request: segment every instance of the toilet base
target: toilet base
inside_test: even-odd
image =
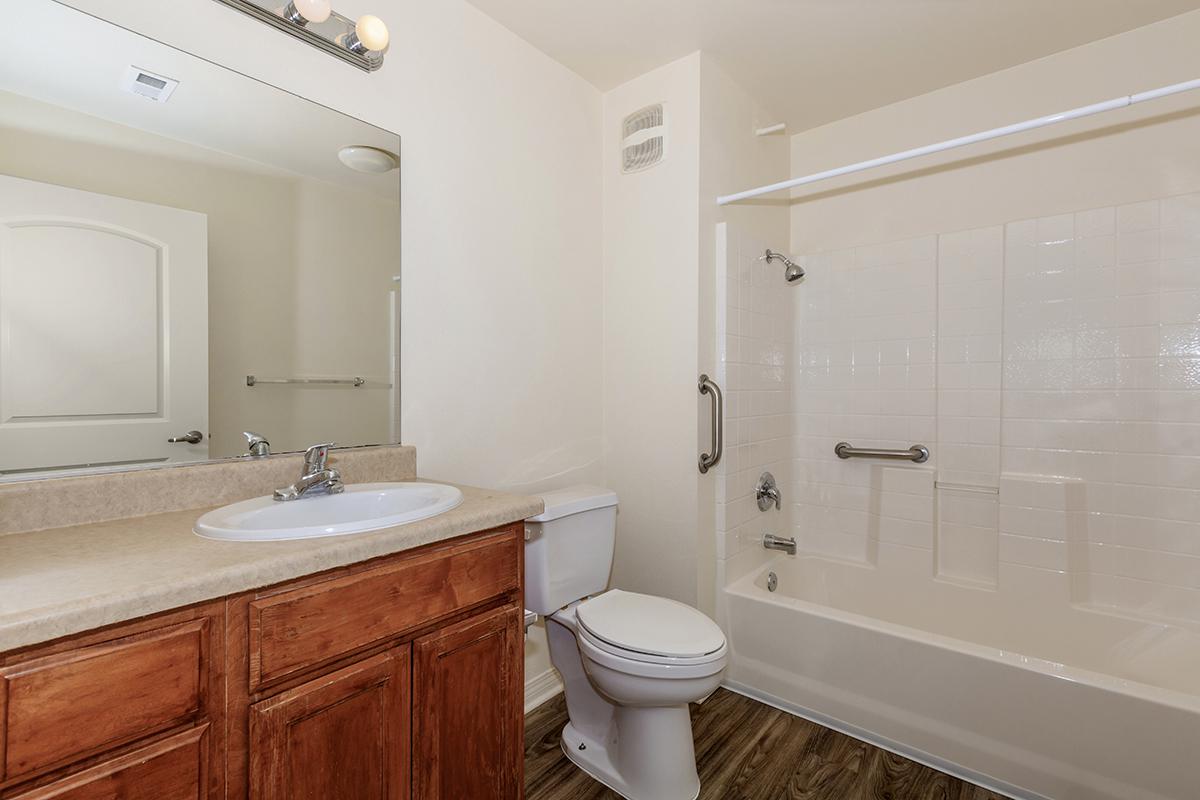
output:
[[[616,772],[604,744],[585,736],[568,723],[562,731],[561,746],[564,753],[571,762],[591,777],[628,800],[635,800],[629,792],[629,788]]]
[[[618,709],[616,722],[619,731],[622,716],[626,717],[625,738],[604,742],[583,734],[570,722],[563,728],[561,745],[566,757],[587,774],[628,800],[695,800],[699,796],[700,784],[695,765],[688,708]],[[686,746],[662,747],[663,733],[667,742],[680,742],[679,733],[684,733]],[[623,746],[625,751],[624,774],[619,768],[620,752],[613,752]],[[649,728],[645,728],[645,719],[639,724],[628,717],[651,717]],[[629,735],[631,730],[643,729],[647,737]],[[659,746],[648,746],[647,739],[659,742]]]

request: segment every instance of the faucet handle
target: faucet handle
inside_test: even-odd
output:
[[[305,474],[311,474],[326,469],[327,460],[330,448],[335,446],[335,442],[313,445],[306,449],[304,458]]]
[[[755,488],[758,507],[761,511],[767,511],[773,503],[777,511],[782,509],[781,495],[774,477],[770,472],[763,472]]]

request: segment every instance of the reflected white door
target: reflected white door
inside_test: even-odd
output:
[[[202,214],[0,175],[0,472],[205,459],[208,449],[207,217]],[[199,443],[168,442],[191,431],[204,434]]]

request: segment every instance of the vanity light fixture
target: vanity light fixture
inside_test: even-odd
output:
[[[292,0],[283,8],[282,16],[290,22],[304,27],[310,22],[320,23],[325,21],[331,16],[332,7],[330,0]]]
[[[218,2],[242,12],[368,72],[375,71],[382,66],[390,38],[387,26],[379,17],[367,14],[353,20],[334,11],[331,0],[216,0]]]
[[[384,51],[390,40],[390,34],[384,22],[374,15],[367,14],[360,17],[356,23],[354,31],[345,37],[345,46],[353,52],[363,54],[373,51]]]
[[[355,171],[372,174],[385,174],[399,167],[398,161],[393,154],[381,149],[364,145],[352,145],[341,148],[338,153],[339,160],[346,166]]]

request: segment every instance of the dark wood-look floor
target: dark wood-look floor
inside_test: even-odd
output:
[[[722,689],[701,705],[692,707],[693,727],[701,784],[700,800],[1005,800],[996,794],[839,733]],[[619,800],[619,796],[581,772],[560,752],[559,735],[568,718],[561,695],[526,716],[526,800]]]

